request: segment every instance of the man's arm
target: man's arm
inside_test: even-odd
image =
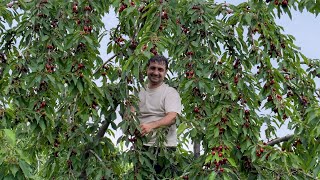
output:
[[[168,112],[165,117],[162,118],[156,121],[151,122],[142,124],[140,125],[141,131],[142,136],[143,136],[149,133],[154,129],[164,126],[169,126],[175,123],[175,119],[177,115],[177,113],[175,112]]]

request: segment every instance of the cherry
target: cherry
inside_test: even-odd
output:
[[[49,50],[53,50],[51,49],[55,48],[51,45],[47,45],[47,49]]]
[[[81,62],[79,65],[78,63],[78,69],[81,69],[85,67]]]
[[[84,26],[83,29],[85,32],[88,32],[89,30],[88,26]]]
[[[44,108],[46,106],[46,102],[44,101],[43,101],[40,106],[40,108]]]
[[[191,51],[187,51],[189,52],[186,52],[187,57],[188,56],[192,56],[194,53]]]
[[[135,50],[138,44],[137,42],[133,40],[133,42],[132,40],[129,46],[130,49]]]
[[[119,13],[120,13],[126,9],[127,7],[127,5],[125,4],[121,4],[119,9]]]
[[[216,153],[217,152],[213,151],[210,153],[214,156]]]
[[[284,120],[288,118],[289,117],[285,114],[284,113],[282,119]]]
[[[147,44],[143,45],[142,50],[143,51],[145,51],[147,49],[147,45],[145,45]]]
[[[287,7],[288,3],[288,0],[283,0],[281,4],[283,8],[284,7]]]
[[[192,7],[193,10],[200,10],[200,7],[195,5],[195,6]]]
[[[239,81],[239,80],[238,76],[235,76],[234,78],[234,82],[236,85]]]
[[[161,16],[161,18],[165,20],[168,19],[168,15],[166,11],[162,11]]]
[[[54,156],[57,157],[59,156],[58,152],[54,152]]]
[[[221,157],[224,155],[221,153],[220,152],[218,156]]]
[[[273,78],[270,82],[270,85],[272,85],[276,82],[275,81]]]
[[[262,148],[260,148],[260,153],[263,153],[264,151],[264,149]]]
[[[88,32],[91,32],[92,30],[92,26],[88,26]]]
[[[84,10],[87,11],[91,11],[93,9],[89,6],[85,6]]]
[[[150,52],[156,56],[158,53],[155,46],[151,48],[150,51]]]
[[[222,168],[221,167],[219,171],[222,173],[224,172],[224,169]]]
[[[78,6],[77,5],[73,5],[72,9],[74,13],[78,13]]]
[[[278,94],[276,96],[278,100],[281,100],[282,98],[282,96]]]
[[[145,7],[144,6],[140,6],[138,9],[138,11],[142,13]]]
[[[249,110],[245,110],[245,115],[248,115],[246,116],[250,115],[250,111]]]
[[[195,107],[194,110],[195,113],[199,113],[200,111],[201,110],[197,107]]]

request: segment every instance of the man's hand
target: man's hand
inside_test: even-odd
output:
[[[141,135],[143,136],[151,132],[154,128],[152,121],[151,123],[147,123],[143,124],[140,125],[141,131]]]
[[[159,120],[147,123],[142,124],[140,125],[141,131],[141,135],[143,136],[149,133],[154,129],[156,129],[163,126],[169,126],[175,123],[175,119],[177,115],[177,113],[175,112],[170,112],[166,114],[166,116]]]

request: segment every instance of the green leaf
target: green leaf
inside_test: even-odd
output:
[[[43,119],[42,118],[39,122],[39,126],[41,127],[43,134],[45,131],[46,127]]]
[[[228,162],[233,166],[236,167],[236,165],[235,161],[231,158],[227,158]]]
[[[77,84],[77,88],[79,91],[81,95],[83,91],[83,86],[81,81],[78,81]]]
[[[209,180],[215,180],[217,178],[215,178],[217,174],[216,173],[215,171],[212,171],[209,177]]]
[[[22,170],[24,175],[26,176],[24,177],[31,177],[31,169],[29,165],[29,163],[28,165],[25,161],[19,160],[19,165]]]
[[[47,35],[43,36],[41,38],[42,41],[45,41],[49,39],[49,36]]]
[[[12,173],[15,178],[15,176],[16,174],[19,169],[16,165],[12,165],[10,168],[10,170]]]
[[[15,146],[16,142],[16,137],[15,132],[11,131],[13,130],[8,129],[4,129],[4,131],[8,141],[9,141],[11,145]]]
[[[178,128],[177,132],[178,136],[180,134],[188,127],[186,123],[181,123]]]
[[[55,84],[55,79],[52,75],[48,74],[47,75],[48,79],[53,83],[51,84]]]

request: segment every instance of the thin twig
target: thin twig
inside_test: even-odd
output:
[[[103,167],[107,169],[107,168],[103,162],[103,161],[94,151],[90,149],[89,152],[91,153],[100,161],[103,166]]]
[[[94,74],[98,73],[101,68],[102,68],[109,62],[119,54],[115,54],[112,56],[98,68],[94,73]]]

